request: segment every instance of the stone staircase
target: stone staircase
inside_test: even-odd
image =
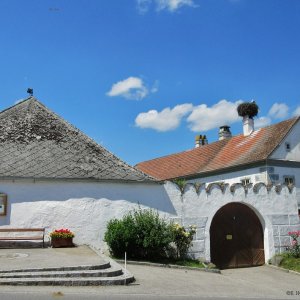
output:
[[[20,269],[0,271],[0,285],[61,285],[66,286],[113,285],[121,285],[128,284],[134,281],[133,275],[127,271],[125,275],[125,270],[116,263],[112,261],[96,265],[71,266],[67,267],[52,267],[42,268]]]

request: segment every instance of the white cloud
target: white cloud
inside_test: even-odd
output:
[[[165,9],[171,12],[173,12],[179,9],[180,7],[185,6],[195,7],[196,6],[193,0],[156,0],[157,8],[159,10],[163,10]]]
[[[159,81],[157,80],[156,79],[153,85],[150,90],[151,93],[156,93],[158,90],[159,85]]]
[[[299,105],[293,113],[293,116],[299,116],[300,114],[300,107]]]
[[[193,109],[193,104],[181,104],[183,105],[178,105],[171,109],[170,108],[166,108],[159,112],[156,110],[151,110],[145,113],[141,113],[136,117],[135,122],[136,126],[142,128],[150,128],[162,132],[176,129],[180,124],[183,117]]]
[[[267,126],[271,124],[271,118],[263,116],[264,117],[259,117],[259,118],[255,120],[254,125],[255,125],[255,129],[257,129]]]
[[[288,115],[289,107],[284,103],[274,103],[269,111],[268,115],[272,118],[277,119],[283,119],[287,117],[288,117]]]
[[[209,108],[206,104],[202,104],[198,106],[194,107],[192,113],[188,116],[187,121],[189,122],[189,126],[191,130],[197,132],[202,131],[206,131],[224,125],[228,125],[235,122],[240,120],[240,119],[237,113],[237,107],[242,101],[231,102],[226,100],[221,100],[216,104]]]
[[[14,104],[15,105],[25,100],[26,99],[19,99],[15,101]]]
[[[126,79],[118,82],[112,85],[111,90],[106,94],[111,97],[118,96],[133,100],[140,100],[146,97],[149,93],[149,92],[146,86],[144,85],[143,80],[137,77],[130,77]]]
[[[231,102],[224,99],[209,107],[205,104],[195,106],[192,104],[187,103],[175,106],[174,108],[166,108],[159,112],[156,110],[151,110],[147,112],[141,113],[136,117],[135,122],[136,126],[142,128],[150,128],[159,131],[167,131],[176,129],[185,118],[191,131],[198,132],[204,132],[225,125],[230,125],[236,122],[241,122],[241,118],[237,114],[237,106],[244,101]],[[288,116],[289,107],[283,103],[280,104],[274,103],[269,111],[268,115],[256,118],[254,123],[256,129],[270,125],[274,119],[280,119]],[[295,110],[294,115],[300,115],[300,105]]]
[[[154,3],[158,11],[164,10],[168,10],[170,12],[174,12],[178,10],[180,8],[184,6],[194,7],[198,6],[194,3],[194,0],[136,0],[138,12],[142,14],[147,13],[152,3]]]
[[[137,9],[140,14],[145,14],[149,9],[150,3],[151,5],[152,0],[138,0],[136,1],[137,5]]]

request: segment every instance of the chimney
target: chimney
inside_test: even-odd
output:
[[[226,125],[222,126],[219,129],[219,140],[222,140],[227,139],[232,137],[231,131],[230,130],[230,126]]]
[[[201,146],[209,144],[208,143],[208,139],[207,141],[206,135],[197,135],[195,138],[195,148],[197,148]]]
[[[248,136],[252,133],[254,132],[254,122],[253,118],[256,116],[257,116],[259,108],[255,101],[250,101],[252,102],[247,102],[239,104],[237,108],[238,115],[243,118],[243,130],[244,136]]]
[[[252,133],[254,132],[254,122],[253,118],[252,118],[247,115],[246,115],[244,116],[243,117],[243,130],[244,136],[248,136]]]

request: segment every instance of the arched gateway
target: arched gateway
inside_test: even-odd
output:
[[[264,242],[262,225],[256,214],[246,205],[239,203],[229,203],[218,210],[211,222],[210,233],[211,261],[219,267],[222,268],[235,268],[261,265],[265,263],[264,252]]]

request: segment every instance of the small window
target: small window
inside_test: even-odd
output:
[[[291,149],[291,147],[290,143],[286,142],[288,143],[285,143],[286,150],[288,153]]]
[[[0,216],[5,216],[7,211],[7,195],[2,193],[0,193]]]
[[[243,178],[245,179],[241,179],[241,181],[242,185],[246,186],[250,184],[251,182],[250,178]]]
[[[295,180],[294,176],[283,176],[284,180],[284,183],[287,185],[293,185],[295,184]]]
[[[279,180],[279,175],[277,174],[270,174],[269,177],[273,184],[278,182]]]

